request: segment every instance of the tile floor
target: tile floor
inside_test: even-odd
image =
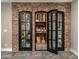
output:
[[[78,59],[78,57],[73,54],[74,53],[68,52],[59,52],[57,55],[53,53],[46,51],[37,51],[33,52],[29,51],[21,51],[19,52],[14,54],[14,55],[13,57],[11,52],[2,52],[1,55],[1,59]]]

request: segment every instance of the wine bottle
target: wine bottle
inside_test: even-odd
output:
[[[45,21],[45,14],[43,14],[43,21]]]
[[[43,35],[42,40],[42,44],[45,44],[45,40]]]
[[[40,44],[40,37],[38,35],[36,39],[37,39],[37,44]]]

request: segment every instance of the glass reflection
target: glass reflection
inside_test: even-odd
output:
[[[58,39],[58,47],[62,47],[62,43],[61,39]]]
[[[30,30],[30,23],[26,23],[26,30]]]
[[[25,30],[25,23],[21,23],[21,30]]]
[[[25,13],[21,13],[21,21],[24,22],[25,22]]]
[[[56,13],[53,13],[52,17],[52,21],[55,21],[56,19]]]
[[[57,39],[55,37],[56,33],[57,32],[53,31],[53,37],[52,35],[53,39],[53,40]]]
[[[54,50],[55,50],[55,42],[54,40],[52,45]]]
[[[58,12],[58,22],[62,22],[62,14],[59,14]]]
[[[56,27],[55,22],[54,20],[53,25],[53,30],[57,30],[54,28]]]
[[[58,23],[58,30],[62,30],[62,23]]]
[[[49,13],[49,21],[51,21],[51,13]]]
[[[30,22],[30,14],[26,14],[25,20],[27,21],[25,22]]]

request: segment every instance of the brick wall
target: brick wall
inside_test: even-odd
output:
[[[18,34],[19,36],[18,29],[19,31],[18,26],[19,24],[18,23],[19,19],[18,14],[18,12],[25,10],[26,11],[32,11],[32,17],[33,15],[32,20],[32,26],[33,24],[32,29],[33,34],[32,32],[33,36],[32,34],[33,37],[32,38],[33,52],[35,49],[34,50],[35,46],[35,42],[34,44],[35,40],[35,36],[34,31],[35,26],[33,25],[35,25],[34,21],[35,23],[34,17],[35,11],[42,11],[40,10],[44,11],[48,11],[53,9],[57,9],[61,11],[64,11],[65,15],[64,19],[65,17],[64,21],[65,25],[64,24],[65,28],[65,32],[64,30],[65,36],[64,34],[65,40],[64,38],[65,46],[65,51],[69,51],[69,49],[71,46],[71,4],[69,3],[12,3],[12,51],[14,52],[18,52],[19,50],[19,46],[18,42],[19,44]]]

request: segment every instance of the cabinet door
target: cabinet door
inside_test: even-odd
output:
[[[53,11],[48,12],[48,42],[47,40],[48,44],[48,51],[52,52],[57,54],[57,11],[55,10],[51,10]]]
[[[58,30],[57,29],[58,34],[57,37],[58,35],[58,39],[57,42],[58,40],[58,44],[57,47],[58,45],[58,50],[64,50],[64,12],[60,11],[57,12],[58,20],[57,19],[58,26],[57,24]]]
[[[22,50],[32,50],[32,25],[30,24],[32,24],[31,20],[32,22],[31,17],[31,12],[23,11],[19,13],[19,49]]]

